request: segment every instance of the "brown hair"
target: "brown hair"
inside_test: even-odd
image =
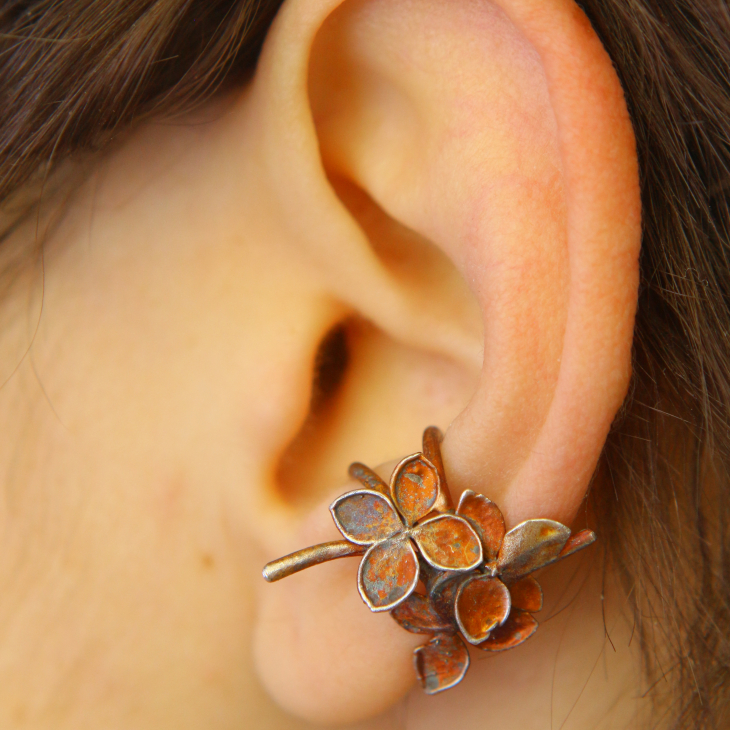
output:
[[[728,508],[730,504],[730,247],[730,8],[719,0],[582,0],[582,5],[611,56],[623,85],[635,128],[642,179],[644,235],[632,389],[608,439],[591,498],[596,522],[633,604],[637,636],[643,647],[649,688],[658,696],[672,728],[712,728],[730,722],[730,583]],[[281,0],[9,0],[0,11],[0,202],[79,152],[99,150],[119,132],[144,119],[189,110],[224,85],[242,82],[253,68],[263,38]]]
[[[643,232],[640,294],[634,341],[634,372],[631,393],[605,447],[602,469],[605,479],[591,495],[613,558],[625,580],[651,680],[665,699],[671,727],[692,728],[722,727],[730,723],[730,524],[730,422],[730,253],[728,231],[730,224],[730,12],[720,0],[585,0],[583,6],[611,56],[623,84],[636,135],[642,183]]]

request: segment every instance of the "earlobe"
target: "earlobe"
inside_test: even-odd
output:
[[[366,450],[374,443],[400,443],[394,430],[419,433],[428,422],[450,425],[444,445],[445,466],[455,496],[468,487],[486,494],[502,507],[509,525],[536,516],[570,523],[584,497],[606,435],[628,383],[640,231],[637,168],[630,123],[612,65],[583,15],[572,2],[396,2],[381,0],[315,3],[293,1],[285,4],[267,42],[247,104],[257,136],[257,151],[274,216],[327,295],[359,323],[353,338],[352,364],[334,412],[336,428],[318,434],[320,450],[337,451],[341,432],[362,440],[363,452],[347,455],[372,464],[405,454]],[[273,695],[295,713],[320,722],[349,722],[381,711],[402,694],[411,681],[410,652],[414,639],[399,633],[388,616],[370,616],[355,593],[355,567],[341,563],[275,587],[263,586],[256,646],[260,674]],[[424,406],[417,392],[395,388],[395,379],[376,377],[379,362],[401,363],[411,357],[432,378],[438,362],[449,362],[449,377],[431,381],[453,396],[439,412]],[[282,550],[336,537],[322,509],[296,538],[281,535]],[[370,406],[400,397],[399,417],[371,418]],[[276,524],[270,515],[256,513],[262,524]]]

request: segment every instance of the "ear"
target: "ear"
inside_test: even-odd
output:
[[[311,419],[285,451],[279,470],[286,500],[264,499],[251,510],[266,558],[336,535],[324,507],[300,523],[286,503],[318,494],[316,487],[359,441],[362,450],[351,457],[374,464],[403,455],[388,451],[433,421],[448,427],[443,453],[452,491],[473,488],[500,504],[509,524],[534,516],[571,522],[583,500],[609,428],[627,388],[638,277],[640,222],[637,164],[630,121],[612,64],[581,11],[569,0],[504,0],[493,2],[418,0],[290,0],[282,9],[269,34],[255,79],[242,105],[272,214],[306,265],[352,326],[349,372],[325,421]],[[271,693],[293,712],[318,721],[342,722],[377,713],[401,696],[411,683],[410,649],[420,641],[400,631],[388,617],[368,614],[355,589],[355,563],[329,565],[262,589],[256,648],[260,674]],[[398,380],[383,364],[405,374]]]

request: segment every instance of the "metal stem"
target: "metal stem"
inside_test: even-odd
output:
[[[339,540],[325,543],[305,548],[270,562],[265,565],[262,572],[264,579],[268,582],[274,582],[305,569],[318,564],[339,558],[362,555],[366,552],[367,547],[353,544],[346,540]]]
[[[436,511],[442,512],[453,511],[454,507],[447,482],[441,452],[440,445],[443,437],[440,430],[436,426],[431,426],[426,429],[423,434],[423,454],[436,468],[439,475],[440,483],[440,493],[433,507]]]

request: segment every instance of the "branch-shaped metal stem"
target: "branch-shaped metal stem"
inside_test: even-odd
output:
[[[274,582],[312,566],[335,559],[346,557],[363,555],[367,551],[367,546],[356,545],[346,540],[339,540],[325,543],[305,548],[270,562],[266,564],[262,572],[264,579],[268,582]]]

